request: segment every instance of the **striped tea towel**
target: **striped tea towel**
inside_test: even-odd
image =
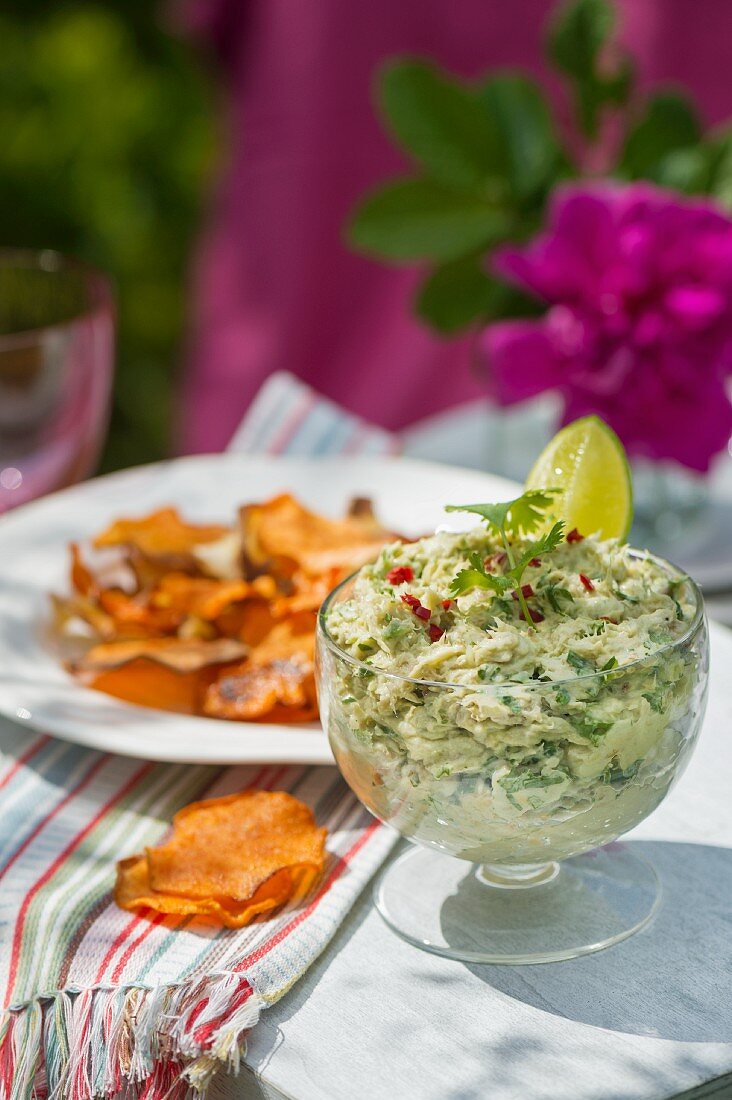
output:
[[[276,372],[264,383],[226,449],[241,453],[284,453],[307,456],[334,454],[396,454],[401,449],[398,437],[345,411],[287,372]]]
[[[262,1010],[285,993],[327,945],[359,893],[392,846],[396,835],[368,817],[332,767],[275,766],[219,768],[151,763],[94,752],[44,736],[33,736],[4,720],[0,722],[0,1036],[0,1100],[79,1100],[123,1094],[130,1100],[173,1100],[203,1093],[218,1068],[238,1070],[247,1034]],[[311,806],[329,834],[326,873],[303,903],[242,930],[218,929],[186,918],[120,911],[111,899],[116,860],[159,842],[176,810],[191,801],[252,787],[290,791]],[[236,436],[232,449],[250,449],[256,437],[260,450],[275,454],[310,443],[312,454],[392,450],[391,437],[348,416],[342,426],[336,408],[286,376],[273,377],[258,400]]]

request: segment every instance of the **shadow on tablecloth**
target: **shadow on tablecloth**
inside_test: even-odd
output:
[[[628,846],[651,861],[659,874],[664,892],[662,906],[653,924],[635,936],[599,953],[576,960],[527,967],[470,965],[471,972],[499,991],[543,1011],[581,1023],[618,1032],[688,1042],[732,1042],[732,849],[695,844],[629,841]]]

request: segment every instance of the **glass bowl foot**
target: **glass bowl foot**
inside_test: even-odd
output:
[[[632,935],[651,922],[661,902],[661,886],[653,866],[625,846],[615,843],[562,862],[515,866],[477,865],[424,848],[412,847],[384,870],[374,886],[374,903],[386,923],[405,940],[432,953],[467,962],[522,965],[560,961],[600,951]]]

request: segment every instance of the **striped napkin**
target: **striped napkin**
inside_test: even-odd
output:
[[[94,752],[41,735],[33,737],[7,721],[0,724],[0,992],[0,1100],[86,1100],[123,1094],[130,1100],[202,1096],[217,1070],[238,1071],[248,1033],[263,1009],[287,992],[326,946],[366,883],[397,839],[360,807],[333,767],[278,766],[219,768],[151,763]],[[110,898],[116,860],[160,841],[174,813],[190,801],[250,788],[287,790],[310,805],[329,833],[326,872],[306,900],[243,930],[217,929],[186,918],[119,911]],[[289,375],[270,378],[233,440],[230,450],[272,453],[381,453],[394,450],[393,438],[326,403]]]
[[[227,447],[228,451],[243,453],[285,453],[310,457],[328,454],[397,454],[402,448],[398,437],[347,412],[331,401],[321,396],[294,376],[286,372],[276,372],[264,383]]]

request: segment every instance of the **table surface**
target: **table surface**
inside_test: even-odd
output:
[[[709,708],[700,743],[682,780],[658,810],[627,837],[631,846],[652,859],[662,880],[665,900],[654,924],[630,940],[581,960],[529,967],[470,966],[438,958],[403,943],[381,921],[366,890],[331,946],[290,993],[263,1014],[251,1036],[243,1076],[218,1082],[209,1100],[250,1100],[255,1097],[301,1100],[362,1100],[658,1100],[682,1096],[732,1097],[732,801],[729,783],[732,761],[732,633],[712,626],[712,667]]]

